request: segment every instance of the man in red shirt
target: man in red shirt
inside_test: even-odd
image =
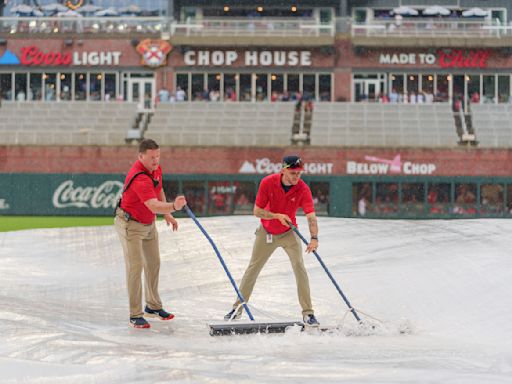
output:
[[[244,299],[248,301],[253,290],[257,277],[265,264],[272,254],[278,247],[282,247],[289,256],[296,279],[299,302],[301,306],[304,323],[310,326],[319,326],[318,322],[314,315],[310,294],[309,282],[302,255],[302,246],[300,240],[291,228],[289,224],[297,225],[295,216],[299,206],[303,210],[306,216],[311,236],[311,240],[306,250],[307,254],[318,248],[318,227],[311,190],[301,178],[304,166],[299,156],[286,156],[283,160],[281,173],[267,176],[261,181],[254,206],[254,215],[261,219],[261,225],[257,230],[251,259],[240,286],[240,291]],[[234,304],[232,310],[225,316],[225,320],[240,318],[243,309],[238,299]]]
[[[162,303],[158,291],[160,260],[158,237],[155,222],[155,214],[163,214],[167,225],[172,225],[173,230],[178,230],[178,224],[171,213],[182,209],[186,204],[185,197],[179,196],[172,202],[166,202],[165,194],[162,185],[162,171],[160,165],[160,150],[158,144],[150,139],[144,139],[139,146],[138,159],[132,166],[126,178],[122,198],[116,210],[115,227],[121,242],[125,259],[130,309],[130,325],[136,328],[150,328],[149,324],[143,317],[144,313],[149,317],[155,317],[165,320],[171,320],[174,316],[163,309]],[[146,305],[143,313],[142,309],[142,270],[146,280],[144,290]]]

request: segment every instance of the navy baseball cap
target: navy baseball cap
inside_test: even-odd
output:
[[[284,156],[282,166],[285,170],[286,168],[290,169],[302,169],[304,168],[304,164],[302,160],[299,156],[294,155]]]

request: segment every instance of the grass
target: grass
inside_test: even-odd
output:
[[[78,216],[0,216],[0,232],[39,228],[60,228],[69,227],[90,226],[113,225],[113,217],[100,217]]]

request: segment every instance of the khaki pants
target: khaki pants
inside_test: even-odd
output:
[[[282,247],[288,255],[295,275],[299,302],[302,308],[302,315],[314,313],[312,306],[308,276],[304,264],[302,253],[302,246],[299,239],[292,230],[280,235],[273,235],[273,239],[272,243],[266,243],[266,237],[267,233],[261,225],[256,232],[256,237],[250,262],[248,267],[244,274],[240,287],[240,291],[247,303],[251,295],[258,276],[263,267],[273,253],[278,247]],[[232,307],[237,308],[241,302],[238,299]]]
[[[146,304],[152,309],[162,309],[162,303],[158,293],[160,259],[158,237],[155,222],[149,225],[142,224],[133,220],[126,221],[123,215],[123,211],[118,208],[114,222],[123,250],[125,260],[127,284],[129,299],[130,313],[130,317],[143,317],[142,298],[142,280],[141,275],[144,270],[144,289]]]

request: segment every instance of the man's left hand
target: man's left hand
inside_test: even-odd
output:
[[[316,239],[311,239],[311,240],[308,245],[305,252],[310,253],[317,250],[318,246],[318,240]]]
[[[170,214],[166,214],[165,213],[164,218],[168,226],[171,226],[172,224],[172,229],[173,231],[177,231],[178,229],[178,223],[176,219],[171,215]]]

